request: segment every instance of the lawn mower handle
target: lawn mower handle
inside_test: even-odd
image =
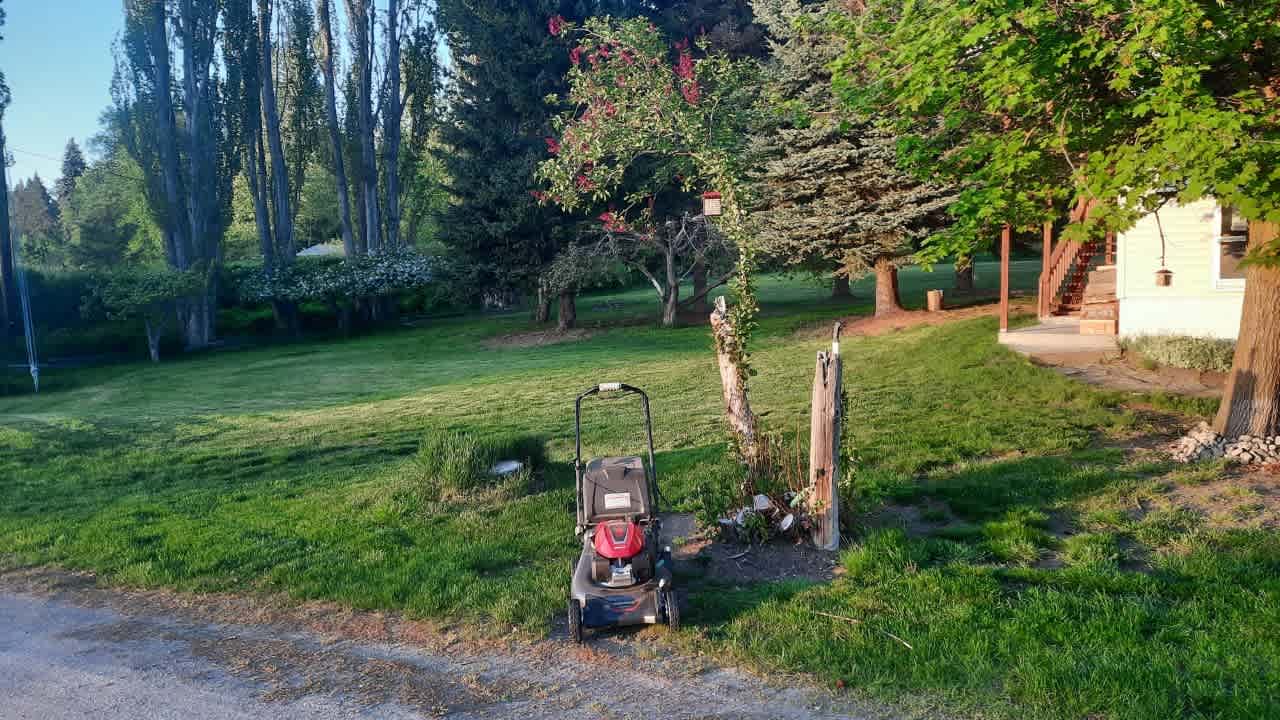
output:
[[[604,392],[619,391],[629,394],[637,394],[641,397],[648,445],[648,477],[656,506],[659,501],[657,486],[653,436],[649,399],[646,393],[639,388],[623,383],[613,382],[598,384],[579,394],[575,401],[575,454],[574,463],[576,480],[579,487],[577,502],[579,519],[582,515],[582,499],[580,494],[582,462],[581,457],[581,408],[583,399]]]

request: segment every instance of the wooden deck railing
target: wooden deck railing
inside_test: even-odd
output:
[[[1041,319],[1047,318],[1054,312],[1063,283],[1074,267],[1083,245],[1076,240],[1062,240],[1054,248],[1047,264],[1047,270],[1041,274],[1039,281],[1038,298],[1038,313]]]

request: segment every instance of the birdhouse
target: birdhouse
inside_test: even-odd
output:
[[[1166,268],[1162,268],[1156,271],[1156,275],[1155,282],[1157,287],[1167,287],[1171,286],[1173,274],[1174,273]]]
[[[720,193],[712,191],[703,192],[702,198],[703,208],[703,215],[707,217],[716,217],[722,215],[722,197]]]

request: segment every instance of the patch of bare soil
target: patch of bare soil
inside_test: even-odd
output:
[[[674,551],[678,565],[682,570],[712,581],[745,584],[786,580],[806,580],[818,582],[829,582],[839,573],[837,553],[820,550],[807,543],[794,543],[784,540],[777,540],[762,544],[745,545],[723,542],[703,534],[694,537]]]
[[[1209,525],[1222,528],[1280,529],[1280,465],[1271,465],[1258,469],[1225,471],[1218,477],[1205,482],[1176,484],[1156,500],[1157,507],[1188,510],[1203,517]]]
[[[910,537],[924,537],[961,524],[953,515],[945,503],[929,498],[924,498],[917,504],[888,503],[878,508],[873,512],[861,514],[857,522],[862,527],[881,529],[895,528],[900,529]]]
[[[553,329],[529,331],[509,334],[489,338],[483,341],[483,345],[488,348],[497,350],[530,348],[584,340],[589,338],[596,334],[595,330],[584,328],[577,328],[564,331]]]
[[[1066,376],[1094,386],[1121,391],[1150,393],[1163,392],[1198,397],[1220,397],[1226,380],[1226,373],[1167,367],[1146,367],[1131,357],[1110,355],[1095,357],[1083,355],[1066,356],[1037,358],[1038,362]]]
[[[996,316],[999,312],[999,305],[985,302],[935,312],[921,311],[904,311],[878,316],[854,316],[842,318],[842,336],[878,336],[922,326],[935,326],[979,317]],[[831,323],[808,326],[798,331],[797,335],[806,338],[829,338]],[[1033,303],[1025,298],[1016,298],[1011,301],[1011,313],[1016,314],[1035,311]]]

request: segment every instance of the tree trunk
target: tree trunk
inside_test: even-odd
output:
[[[263,273],[269,275],[274,271],[274,254],[269,212],[263,184],[265,180],[265,167],[261,165],[262,159],[260,150],[258,126],[246,131],[245,164],[245,172],[250,193],[254,202],[255,225],[258,235],[260,249],[263,259]]]
[[[559,305],[558,324],[557,329],[562,332],[576,327],[576,293],[571,290],[564,290],[559,295]]]
[[[891,257],[887,256],[882,256],[875,261],[876,286],[876,295],[875,316],[882,316],[904,311],[899,296],[898,277],[898,270]]]
[[[692,270],[693,296],[695,299],[691,306],[691,310],[699,313],[708,312],[710,308],[707,298],[708,270],[704,261],[699,260],[694,263]]]
[[[398,34],[398,0],[389,0],[387,26],[387,96],[384,111],[384,128],[386,191],[386,241],[388,248],[399,247],[400,197],[399,157],[401,140],[401,125],[403,110],[400,94],[401,90],[400,63],[400,42]]]
[[[1243,434],[1266,437],[1280,435],[1280,268],[1249,265],[1246,271],[1246,282],[1240,331],[1238,336],[1232,368],[1214,424],[1216,432],[1233,438]],[[1280,226],[1273,223],[1250,222],[1248,247],[1250,251],[1277,239]]]
[[[177,269],[185,271],[190,265],[187,235],[183,227],[185,220],[180,198],[179,161],[177,146],[176,123],[169,89],[172,85],[165,1],[152,0],[147,11],[147,43],[154,70],[156,129],[156,140],[166,206],[164,220],[166,232],[173,242],[167,244],[169,265]]]
[[[361,161],[360,175],[364,217],[364,228],[367,250],[370,254],[378,252],[381,247],[381,223],[379,210],[377,166],[372,111],[372,29],[374,20],[368,0],[347,0],[348,20],[352,40],[353,62],[357,84],[357,113],[360,136]]]
[[[271,179],[275,221],[274,225],[276,253],[282,265],[290,265],[296,253],[290,204],[289,175],[283,149],[272,65],[271,4],[269,0],[258,0],[258,15],[257,19],[259,39],[260,89],[262,109],[271,161]]]
[[[214,57],[214,39],[216,35],[217,13],[213,6],[205,4],[197,5],[195,0],[181,0],[179,11],[183,64],[184,128],[187,139],[187,175],[185,183],[190,252],[186,269],[206,262],[204,270],[210,274],[199,296],[190,299],[186,333],[189,349],[205,348],[212,342],[214,317],[212,280],[219,253],[220,233],[218,215],[216,152],[213,125],[213,96],[211,68]]]
[[[975,277],[974,266],[972,258],[957,258],[955,264],[955,271],[954,288],[957,292],[972,293],[975,288]]]
[[[0,324],[0,340],[16,336],[20,312],[15,270],[13,263],[13,241],[9,210],[7,174],[0,172]],[[7,157],[7,151],[3,127],[0,125],[0,163]]]
[[[849,277],[843,274],[836,274],[833,278],[831,298],[836,299],[847,299],[852,297],[850,282]]]
[[[662,323],[663,327],[675,327],[677,323],[679,301],[680,279],[676,266],[675,249],[668,243],[664,248],[665,290],[663,296],[663,312]]]
[[[149,318],[144,320],[145,329],[146,333],[150,360],[154,363],[160,362],[160,342],[162,335],[162,326],[158,324],[154,325]]]
[[[330,5],[329,0],[317,0],[317,11],[322,48],[321,65],[324,77],[325,88],[326,119],[332,150],[339,212],[344,250],[347,258],[354,258],[357,253],[352,225],[350,204],[340,128],[336,104],[336,83],[333,54],[333,40]]]
[[[534,317],[534,322],[540,324],[544,324],[550,321],[552,299],[550,291],[545,283],[539,280],[537,290],[537,295],[535,300]]]
[[[710,317],[715,342],[727,421],[733,435],[737,452],[748,468],[749,474],[741,489],[744,496],[751,494],[754,489],[754,481],[761,469],[761,455],[757,421],[750,407],[745,374],[734,351],[739,345],[737,333],[727,310],[725,299],[722,295],[715,300],[715,308]]]

